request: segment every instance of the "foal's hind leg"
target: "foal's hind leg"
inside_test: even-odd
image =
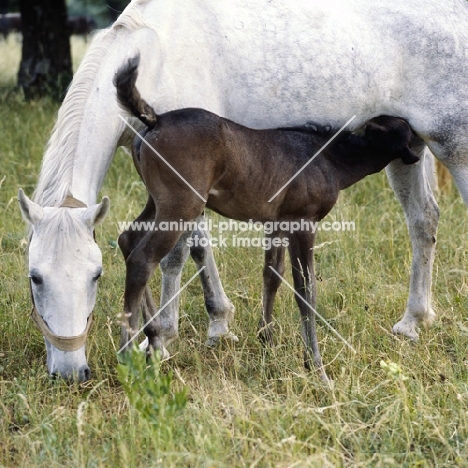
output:
[[[234,315],[234,306],[227,297],[222,287],[217,268],[214,259],[212,250],[209,246],[209,241],[210,237],[208,232],[200,229],[193,231],[192,238],[197,241],[190,248],[190,254],[200,272],[200,277],[204,292],[205,305],[209,316],[210,322],[208,330],[207,346],[213,346],[222,338],[237,342],[239,338],[229,331],[229,324]],[[206,221],[203,215],[197,219],[197,226],[201,225],[200,223]]]
[[[316,305],[316,283],[313,262],[313,247],[315,234],[305,231],[291,234],[290,238],[289,251],[292,267],[295,291],[300,295],[295,297],[300,310],[302,326],[302,337],[305,345],[304,360],[304,364],[307,369],[311,369],[313,364],[320,374],[323,381],[329,381],[324,370],[319,348],[316,330],[315,314],[314,312]]]
[[[263,304],[262,317],[259,322],[258,327],[258,336],[263,343],[272,346],[274,345],[273,328],[273,308],[275,299],[278,289],[282,282],[281,277],[283,276],[285,267],[284,260],[285,249],[283,246],[277,247],[272,246],[265,251],[265,257],[263,273]],[[270,239],[281,237],[281,233],[277,232],[264,236]]]
[[[386,169],[389,182],[404,210],[413,249],[413,254],[409,296],[406,310],[402,319],[394,325],[393,332],[403,334],[414,340],[418,339],[417,327],[422,324],[430,325],[436,317],[431,305],[432,270],[435,251],[436,236],[439,217],[439,209],[428,183],[422,162],[406,166],[399,160],[394,160]]]

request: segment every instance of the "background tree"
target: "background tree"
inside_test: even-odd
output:
[[[79,15],[91,16],[97,23],[100,28],[108,27],[119,15],[125,8],[130,1],[131,0],[67,0],[68,12],[70,16]]]
[[[21,15],[23,40],[22,55],[18,76],[18,85],[23,89],[27,99],[49,95],[57,99],[62,97],[72,77],[72,67],[70,47],[70,34],[67,24],[67,12],[65,0],[19,0],[19,6]]]
[[[57,99],[62,98],[67,87],[72,77],[72,66],[70,48],[70,35],[71,31],[67,13],[71,16],[80,16],[81,24],[91,24],[100,28],[109,26],[126,6],[130,0],[0,0],[0,30],[6,35],[11,27],[4,14],[21,12],[14,17],[21,23],[21,29],[23,37],[22,57],[18,74],[18,86],[22,88],[27,99],[49,95]]]

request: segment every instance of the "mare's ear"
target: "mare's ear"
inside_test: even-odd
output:
[[[90,207],[85,210],[82,216],[90,228],[94,228],[97,225],[103,222],[108,212],[110,205],[110,201],[108,197],[104,196],[99,204]]]
[[[402,151],[401,159],[403,163],[409,165],[409,164],[413,164],[419,161],[420,159],[421,158],[408,147],[405,147]]]
[[[18,192],[18,197],[19,205],[23,218],[29,223],[34,226],[38,222],[43,219],[44,213],[43,208],[29,199],[25,194],[21,187]]]

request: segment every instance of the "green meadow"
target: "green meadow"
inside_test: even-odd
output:
[[[19,186],[30,196],[36,183],[45,146],[59,106],[50,100],[27,102],[14,87],[21,46],[16,36],[0,41],[0,467],[192,467],[468,467],[468,327],[467,304],[468,282],[468,221],[465,207],[454,188],[438,196],[441,213],[433,280],[436,322],[430,329],[421,330],[419,343],[391,334],[391,328],[404,312],[408,288],[411,257],[410,244],[403,213],[383,173],[372,176],[343,192],[338,203],[324,221],[355,221],[354,232],[319,232],[315,254],[319,313],[355,348],[356,355],[320,321],[318,327],[322,356],[334,385],[329,389],[303,367],[299,314],[292,291],[282,285],[275,307],[277,346],[266,350],[255,336],[261,311],[263,249],[256,247],[223,247],[213,249],[224,286],[237,311],[232,327],[240,342],[208,348],[204,345],[208,322],[199,281],[193,281],[181,295],[180,339],[169,348],[173,357],[159,366],[147,385],[123,386],[118,374],[119,314],[122,310],[125,269],[123,259],[116,245],[119,221],[132,221],[144,205],[146,193],[129,157],[119,149],[100,193],[111,198],[109,218],[97,230],[97,241],[103,253],[104,274],[100,281],[93,328],[86,347],[93,379],[81,385],[48,379],[43,338],[29,317],[31,306],[27,280],[26,229],[16,201]],[[168,411],[168,396],[150,396],[159,379],[171,375],[170,393],[187,392],[187,403],[175,412]],[[74,38],[73,47],[76,63],[86,50],[86,42]],[[197,271],[191,259],[184,269],[182,285]],[[159,298],[160,271],[151,282],[154,295]],[[149,415],[138,401],[156,408]],[[293,282],[289,270],[285,280]]]

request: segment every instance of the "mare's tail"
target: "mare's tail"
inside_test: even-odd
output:
[[[126,110],[130,112],[134,115],[150,129],[155,127],[157,120],[157,115],[147,102],[141,96],[135,85],[138,74],[138,67],[140,60],[140,56],[138,55],[128,60],[116,73],[113,82],[117,90],[117,98],[120,105]]]

